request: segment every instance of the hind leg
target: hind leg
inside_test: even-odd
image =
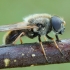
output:
[[[21,38],[22,35],[24,35],[24,32],[22,32],[16,39],[12,44],[15,44],[16,43],[18,39],[20,39],[20,43],[23,44],[23,42]]]
[[[20,43],[23,44],[22,38],[20,36]]]

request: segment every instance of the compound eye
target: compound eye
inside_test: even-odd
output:
[[[53,16],[51,19],[51,23],[53,28],[55,32],[58,32],[61,28],[62,21],[61,18],[57,17],[58,16]]]

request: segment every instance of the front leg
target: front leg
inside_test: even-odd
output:
[[[46,37],[51,40],[52,40],[54,39],[46,34]]]
[[[55,38],[56,36],[56,41],[61,42],[61,41],[56,33]]]
[[[54,43],[56,47],[61,53],[62,54],[61,50],[58,46],[54,38],[51,37],[46,34],[46,37],[49,39],[53,40]]]

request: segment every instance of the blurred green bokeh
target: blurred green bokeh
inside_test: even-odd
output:
[[[64,18],[67,24],[66,25],[66,29],[63,35],[59,37],[62,39],[66,39],[70,38],[69,35],[70,37],[70,32],[69,34],[70,30],[70,23],[69,25],[70,19],[69,21],[70,15],[70,0],[0,0],[0,25],[10,24],[14,23],[21,22],[23,17],[25,17],[31,14],[38,13],[48,13],[54,15],[55,15],[55,14]],[[65,69],[70,70],[70,64],[53,64],[55,65],[51,65],[39,66],[31,67],[17,68],[9,69],[12,70],[20,70],[18,69],[23,70],[23,69],[26,70],[40,70],[38,69],[43,70],[43,69],[46,70],[67,70]],[[37,38],[33,39],[34,40],[29,39],[26,37],[23,38],[25,44],[25,42],[33,42],[37,41]],[[0,32],[0,44],[2,44],[2,38],[5,33],[6,32]],[[55,36],[53,34],[49,34],[53,37]],[[7,69],[5,70],[10,70],[8,69]]]

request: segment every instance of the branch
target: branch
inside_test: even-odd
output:
[[[0,50],[0,69],[3,68],[10,68],[19,67],[23,67],[37,65],[53,64],[64,63],[70,62],[70,40],[62,40],[62,41],[58,43],[57,41],[57,43],[60,49],[61,49],[62,55],[60,52],[55,46],[53,42],[43,42],[44,50],[45,48],[46,55],[48,59],[48,60],[47,62],[43,54],[40,44],[36,43],[30,43],[19,45],[10,45],[0,46],[1,47]]]

